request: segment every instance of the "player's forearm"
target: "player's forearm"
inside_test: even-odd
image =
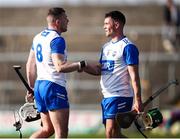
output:
[[[141,90],[140,79],[138,69],[138,65],[129,65],[128,68],[129,73],[131,80],[134,93],[135,97],[135,101],[138,100],[136,101],[141,101]]]
[[[84,67],[86,66],[85,63],[85,61],[77,62],[73,62],[65,61],[64,59],[64,55],[58,54],[52,54],[52,60],[54,65],[57,72],[67,73],[79,70]]]
[[[29,86],[32,88],[34,88],[34,85],[36,77],[36,65],[34,52],[31,50],[29,54],[29,55],[26,65],[26,74]]]
[[[141,89],[140,80],[138,79],[134,81],[132,81],[133,92],[134,90],[135,101],[137,101],[141,103],[142,102],[141,97]]]
[[[74,63],[68,63],[70,62],[63,64],[57,66],[56,69],[57,72],[61,72],[66,73],[76,71],[79,69],[79,63],[78,62]]]
[[[90,63],[88,63],[86,67],[83,69],[84,71],[85,72],[92,75],[97,75],[95,76],[101,75],[101,70],[100,66]]]
[[[34,88],[34,85],[36,77],[36,71],[34,70],[36,70],[34,65],[34,67],[27,64],[26,65],[26,74],[29,86],[32,88]]]
[[[80,61],[82,62],[73,62],[75,63],[68,62],[62,63],[56,66],[56,68],[57,72],[61,72],[66,73],[80,70],[85,67],[86,67],[86,62],[84,61]]]
[[[139,112],[143,111],[144,107],[142,101],[141,94],[141,90],[140,81],[138,80],[133,82],[132,83],[132,84],[134,92],[134,106],[133,106],[136,111]]]

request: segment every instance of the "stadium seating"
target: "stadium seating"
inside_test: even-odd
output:
[[[136,43],[141,53],[156,52],[165,52],[162,46],[161,35],[161,29],[163,24],[162,13],[162,6],[154,5],[132,6],[121,6],[107,7],[93,7],[89,6],[79,7],[71,7],[65,6],[69,20],[69,28],[68,32],[63,34],[66,39],[68,47],[68,51],[72,53],[75,52],[93,52],[98,53],[103,43],[107,40],[104,35],[103,26],[104,14],[111,10],[120,10],[125,13],[127,20],[127,25],[125,31],[128,37]],[[25,63],[27,56],[22,57],[22,59],[18,61],[16,58],[8,60],[3,58],[4,54],[28,54],[32,42],[33,36],[45,27],[46,27],[46,23],[45,18],[48,7],[41,7],[37,8],[0,8],[0,16],[1,20],[0,25],[0,59],[1,57],[0,66],[1,67],[0,84],[4,83],[4,87],[0,86],[1,94],[1,99],[5,100],[0,102],[0,104],[18,104],[24,102],[24,95],[25,89],[19,80],[12,68],[12,65],[17,64],[23,65],[22,71],[25,75]],[[68,87],[70,91],[70,101],[74,104],[96,104],[100,102],[101,97],[99,86],[99,77],[94,77],[85,74],[71,73],[68,76],[70,83]],[[142,75],[143,77],[150,85],[148,92],[151,92],[155,88],[157,88],[168,80],[167,72],[168,62],[156,62],[153,64],[147,65],[151,73],[147,75]],[[89,88],[87,91],[86,87],[82,88],[80,83],[82,83],[87,80],[92,80],[96,84],[95,88]],[[79,84],[75,81],[81,81]],[[20,82],[15,84],[16,81]],[[6,84],[10,82],[10,85]],[[88,81],[86,85],[88,87]],[[173,63],[176,65],[177,62]],[[178,75],[180,74],[176,71]],[[15,85],[18,87],[13,87]],[[73,87],[77,89],[72,89]]]

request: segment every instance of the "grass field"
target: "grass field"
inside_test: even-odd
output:
[[[71,134],[70,133],[69,138],[105,138],[104,133],[96,134],[95,134],[91,133],[93,134]],[[145,133],[148,138],[180,138],[180,133],[176,135],[168,134],[155,134],[148,132]],[[125,135],[129,137],[127,138],[144,138],[138,131],[136,132],[124,132]],[[19,138],[19,134],[17,131],[17,134],[4,135],[0,135],[0,138]],[[29,134],[23,134],[23,138],[27,138],[31,135]],[[53,139],[53,136],[52,137]]]

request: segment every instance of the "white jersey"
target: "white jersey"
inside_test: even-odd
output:
[[[43,31],[35,36],[33,40],[32,50],[35,52],[36,61],[37,69],[37,80],[46,80],[51,81],[65,87],[66,85],[66,78],[65,73],[61,73],[57,72],[53,63],[52,60],[51,54],[54,53],[59,53],[64,55],[64,61],[68,60],[67,59],[67,55],[65,41],[56,31],[47,29]]]
[[[105,44],[102,48],[100,62],[102,66],[101,69],[101,78],[100,82],[102,90],[102,92],[104,96],[104,98],[113,97],[117,97],[115,96],[122,97],[133,97],[134,94],[132,88],[130,84],[130,78],[127,67],[130,64],[138,64],[138,51],[135,45],[134,45],[129,41],[127,37],[124,38],[114,43],[111,41]]]

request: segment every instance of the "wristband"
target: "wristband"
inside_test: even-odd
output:
[[[78,64],[78,70],[81,70],[81,65],[79,61]]]
[[[87,65],[86,61],[82,60],[84,61],[80,61],[80,63],[81,69],[87,66]]]
[[[86,60],[85,62],[84,60],[79,62],[78,63],[78,70],[80,70],[85,67],[87,66]]]

